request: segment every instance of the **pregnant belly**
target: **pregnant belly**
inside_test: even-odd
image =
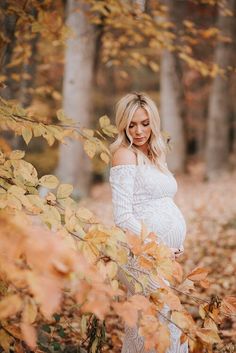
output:
[[[170,247],[174,247],[178,248],[182,245],[186,235],[186,223],[184,218],[179,208],[177,207],[172,198],[163,198],[156,200],[151,200],[149,204],[141,205],[143,206],[133,210],[137,219],[141,220],[145,223],[149,230],[157,234],[157,239],[165,244]]]

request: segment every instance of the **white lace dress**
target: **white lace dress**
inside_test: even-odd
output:
[[[141,230],[141,221],[142,219],[149,231],[152,231],[158,235],[158,242],[164,242],[168,247],[178,248],[183,245],[186,234],[186,224],[183,216],[181,212],[174,202],[173,198],[177,191],[177,183],[174,177],[171,173],[165,174],[158,169],[153,165],[133,165],[129,164],[111,167],[109,180],[111,187],[112,195],[113,213],[115,225],[123,229],[127,229],[136,234],[140,234]],[[143,338],[138,335],[138,329],[126,326],[122,350],[122,353],[146,353]],[[171,346],[166,353],[188,353],[188,346],[187,342],[181,345],[180,340],[181,331],[170,322],[169,326],[171,337]],[[151,292],[158,288],[158,284],[152,281],[148,284]],[[133,294],[129,283],[124,278],[124,282],[127,286],[130,294]],[[147,353],[154,353],[156,352],[153,350]]]

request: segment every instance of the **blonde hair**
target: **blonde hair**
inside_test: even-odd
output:
[[[137,157],[137,165],[149,164],[155,164],[159,169],[165,173],[169,172],[166,162],[167,147],[161,132],[161,123],[157,107],[153,100],[145,94],[141,92],[139,93],[134,92],[126,95],[119,100],[116,106],[116,126],[118,130],[118,134],[116,139],[110,146],[110,150],[112,154],[121,146],[126,147],[134,151]],[[140,150],[133,144],[133,140],[129,132],[129,126],[134,115],[134,114],[138,108],[143,108],[147,113],[149,118],[151,130],[151,135],[149,141],[149,151],[152,161]]]

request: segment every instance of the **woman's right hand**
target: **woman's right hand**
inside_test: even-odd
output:
[[[184,253],[184,247],[182,246],[179,248],[170,248],[172,252],[173,260],[174,260],[180,256]]]

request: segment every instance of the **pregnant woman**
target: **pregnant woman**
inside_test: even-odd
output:
[[[117,139],[111,144],[110,149],[112,153],[112,165],[109,180],[112,192],[113,213],[116,226],[125,230],[129,230],[139,236],[141,232],[142,220],[149,231],[158,235],[158,243],[162,242],[172,250],[173,256],[178,257],[183,251],[183,243],[186,233],[186,224],[183,216],[173,199],[177,189],[176,179],[168,169],[166,162],[166,145],[160,131],[160,119],[156,105],[148,96],[142,93],[131,93],[123,97],[117,104],[116,117],[116,124],[118,131]],[[146,352],[144,348],[144,339],[138,335],[138,327],[131,328],[126,325],[122,353],[156,353],[155,350]],[[169,322],[170,337],[171,343],[167,353],[188,353],[188,342],[180,344],[181,331],[173,324]],[[120,278],[127,287],[129,296],[134,294],[134,287],[120,274]],[[154,291],[160,286],[153,281],[147,285],[150,292]],[[133,262],[132,268],[139,265]],[[135,260],[130,258],[129,263]]]

